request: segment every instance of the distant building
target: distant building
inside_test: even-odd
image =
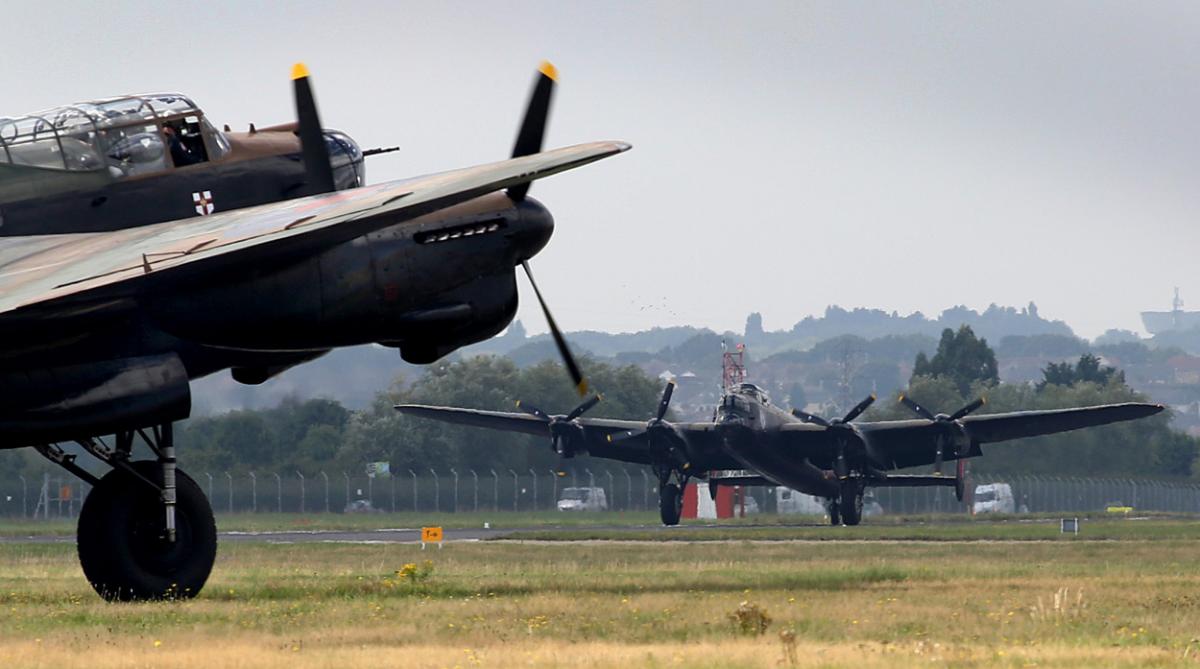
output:
[[[1200,312],[1194,311],[1186,311],[1182,310],[1183,302],[1179,295],[1179,290],[1176,286],[1171,311],[1163,312],[1148,311],[1141,313],[1143,323],[1147,331],[1154,336],[1164,332],[1188,330],[1200,327]]]

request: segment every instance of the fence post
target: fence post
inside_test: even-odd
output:
[[[587,473],[589,482],[589,488],[595,488],[594,476],[592,472],[591,472],[589,468],[585,468],[585,472]]]
[[[478,513],[478,478],[477,473],[472,468],[470,472],[473,478],[473,511]]]
[[[433,468],[429,468],[433,477],[435,486],[435,512],[440,512],[440,482],[438,476]]]
[[[538,490],[537,477],[534,469],[531,468],[528,470],[531,475],[532,483],[532,492],[533,504],[532,509],[535,513],[538,508]]]
[[[390,509],[392,513],[396,513],[396,477],[390,470],[390,464],[389,467],[389,473],[388,477],[389,481],[390,499]]]
[[[281,477],[278,473],[274,473],[273,475],[277,483],[277,512],[282,514],[282,488]]]
[[[453,502],[452,513],[458,513],[458,485],[459,477],[455,468],[451,468],[450,470],[453,477]]]
[[[632,507],[631,498],[632,500],[632,480],[626,468],[622,466],[622,471],[627,483],[627,502],[625,510],[630,511]]]
[[[207,496],[209,500],[211,505],[213,497],[213,479],[212,474],[206,471],[205,473],[208,483]]]
[[[228,513],[233,514],[233,478],[230,472],[226,471],[225,473],[228,483]]]
[[[551,510],[557,510],[557,491],[558,471],[552,468],[550,470],[552,477],[552,491]]]
[[[367,473],[368,492],[367,495],[367,499],[373,509],[374,507],[373,488],[374,470]]]
[[[413,484],[413,510],[415,513],[418,509],[418,487],[417,476],[414,470],[409,469],[410,474],[412,478]]]
[[[609,494],[606,496],[610,496],[613,498],[612,502],[615,502],[615,490],[614,481],[611,469],[606,469],[606,474],[608,478],[609,486]]]
[[[299,510],[301,514],[305,513],[305,498],[306,494],[305,485],[305,477],[298,469],[296,473],[300,482],[300,503]]]
[[[345,498],[345,508],[349,507],[351,502],[350,493],[350,479],[347,472],[343,471]]]
[[[323,469],[320,472],[324,482],[324,503],[326,513],[330,513],[329,479],[327,474]]]
[[[498,512],[498,476],[495,470],[491,469],[491,473],[493,477],[493,508],[494,512]]]
[[[22,518],[27,518],[27,481],[24,475],[19,475],[19,478],[22,484]]]
[[[649,493],[649,480],[645,469],[643,468],[639,470],[643,479],[643,510],[649,510],[648,491]]]
[[[517,473],[514,470],[510,469],[509,470],[512,475],[514,480],[513,503],[513,511],[516,512],[518,508],[519,481]]]
[[[256,479],[256,475],[254,471],[249,472],[249,477],[252,483],[252,512],[256,513],[257,509]]]

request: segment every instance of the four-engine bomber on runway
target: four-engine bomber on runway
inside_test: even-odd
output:
[[[907,398],[900,399],[920,417],[912,420],[865,422],[854,421],[876,400],[872,394],[840,419],[828,420],[796,410],[789,412],[773,404],[763,390],[751,383],[740,383],[725,390],[711,422],[673,422],[665,420],[675,385],[668,382],[654,416],[646,422],[582,417],[601,397],[593,396],[565,415],[550,415],[527,404],[518,402],[522,414],[420,405],[400,405],[395,408],[404,413],[448,422],[550,437],[553,450],[565,459],[581,454],[652,466],[659,481],[661,519],[667,526],[679,523],[683,489],[690,478],[708,479],[714,494],[716,485],[781,485],[826,499],[833,524],[857,525],[861,519],[865,486],[954,486],[961,502],[965,459],[982,455],[981,444],[1054,433],[1146,417],[1164,410],[1162,405],[1130,403],[1048,411],[1035,411],[969,416],[985,403],[979,399],[951,414],[935,414]],[[892,470],[934,464],[935,475],[895,475]],[[756,476],[716,478],[711,471],[750,469]],[[956,460],[959,468],[955,477],[940,475],[943,461]]]

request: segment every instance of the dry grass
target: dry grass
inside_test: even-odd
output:
[[[1196,544],[1189,540],[1075,543],[873,544],[452,544],[437,552],[406,545],[230,544],[222,546],[216,573],[201,598],[188,602],[110,605],[98,601],[82,580],[71,545],[0,544],[0,667],[350,667],[413,667],[800,666],[970,666],[1109,667],[1200,664],[1200,575],[1195,568]],[[765,634],[744,635],[735,623],[741,602],[754,603],[771,618]],[[419,582],[397,577],[396,570],[433,561],[433,572]]]

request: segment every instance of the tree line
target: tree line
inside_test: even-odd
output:
[[[185,420],[175,430],[181,463],[191,472],[300,472],[308,476],[321,471],[358,471],[368,462],[387,462],[395,473],[459,470],[547,470],[558,462],[546,438],[456,426],[401,415],[392,408],[397,403],[420,403],[515,412],[518,399],[552,414],[569,412],[580,400],[558,362],[546,362],[522,368],[506,357],[478,356],[432,366],[410,383],[401,377],[388,389],[377,394],[371,407],[355,412],[330,399],[286,400],[271,409],[237,411]],[[1050,363],[1043,371],[1044,380],[1035,384],[1002,384],[998,381],[994,351],[968,327],[944,331],[934,356],[919,355],[904,393],[936,412],[951,413],[980,395],[988,399],[981,413],[1147,401],[1126,385],[1123,374],[1086,353],[1075,363]],[[1169,428],[1167,411],[1147,419],[983,447],[986,456],[971,463],[976,472],[1095,476],[1189,477],[1194,473],[1200,448],[1198,440]],[[588,416],[645,420],[654,413],[663,384],[634,365],[619,365],[584,359],[581,364],[594,389],[605,396]],[[13,474],[40,471],[49,466],[29,449],[0,452],[0,467]],[[906,419],[914,416],[898,402],[898,392],[888,400],[881,399],[862,420]]]

